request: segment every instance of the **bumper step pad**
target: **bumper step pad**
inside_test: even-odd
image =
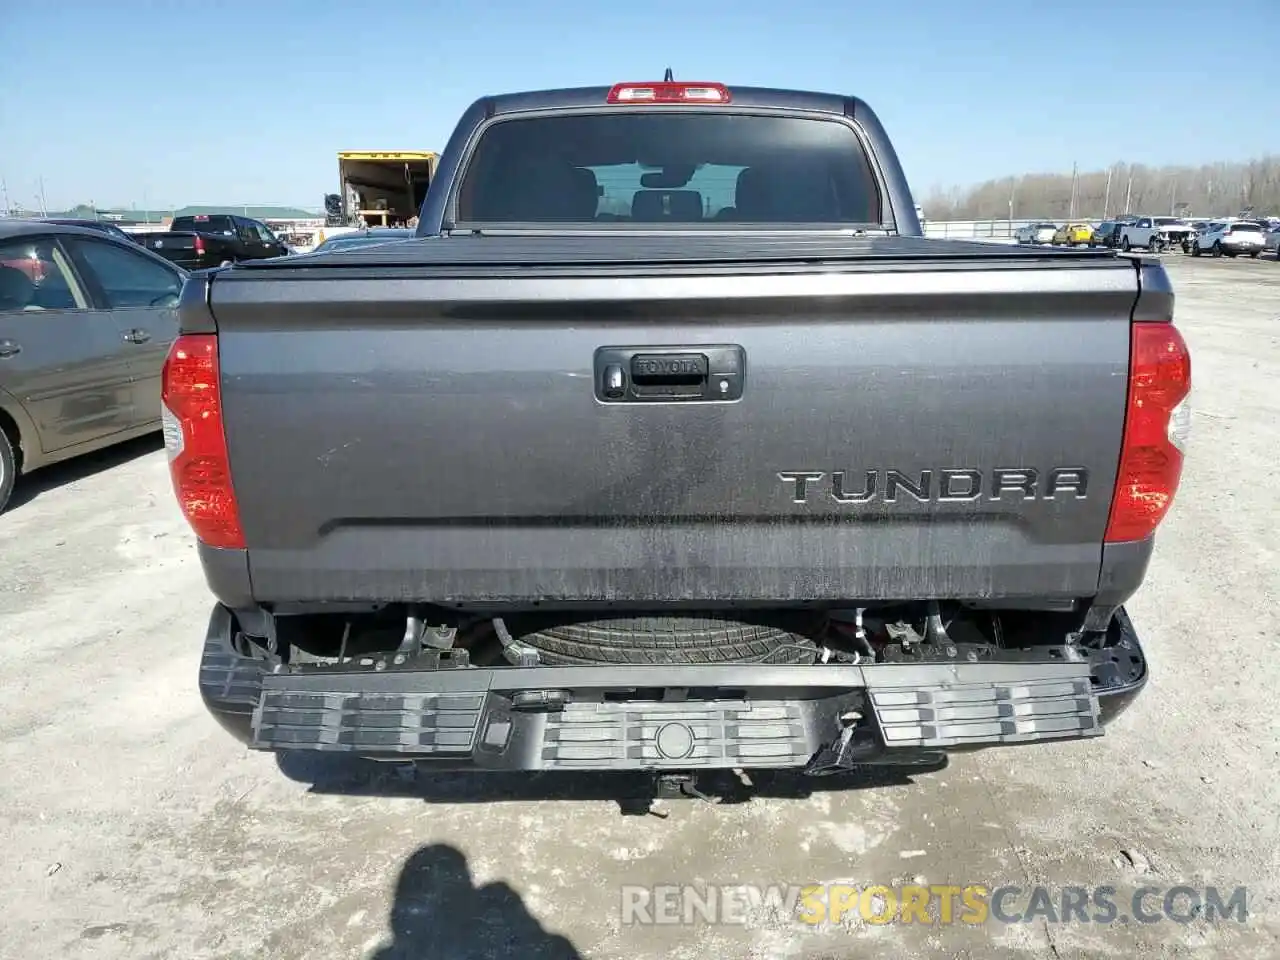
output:
[[[750,702],[573,704],[560,715],[550,715],[543,739],[543,758],[554,768],[658,769],[663,768],[783,767],[802,766],[811,754],[803,709],[799,703],[763,700]]]
[[[299,693],[288,690],[266,689],[254,718],[255,744],[277,749],[304,749],[404,753],[429,757],[439,754],[466,754],[473,748],[486,697],[482,694],[450,696],[328,693]],[[266,678],[265,687],[275,678]]]
[[[510,699],[497,694],[440,697],[361,694],[303,694],[271,689],[269,680],[254,721],[254,748],[336,750],[374,755],[401,754],[425,759],[474,756],[477,765],[503,768],[640,770],[665,768],[802,766],[818,746],[806,728],[803,706],[779,701],[691,703],[608,703],[572,702],[555,712],[533,713],[510,710]],[[524,759],[511,766],[501,760],[514,747]]]
[[[640,666],[626,668],[590,666],[371,672],[282,672],[262,676],[260,700],[253,712],[250,745],[256,749],[340,751],[367,756],[443,761],[444,766],[514,770],[685,770],[712,768],[801,767],[853,726],[875,738],[886,754],[1096,736],[1103,732],[1086,662],[960,664]],[[515,695],[531,690],[564,692],[549,699],[554,709],[521,710]]]
[[[908,746],[925,749],[1022,742],[1068,737],[1086,737],[1102,733],[1087,667],[1082,667],[1077,677],[1031,680],[1018,684],[971,683],[948,686],[897,688],[889,686],[871,687],[869,694],[886,747]]]

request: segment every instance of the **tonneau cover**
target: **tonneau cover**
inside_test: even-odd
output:
[[[1115,261],[1119,257],[1111,250],[1061,249],[920,237],[793,234],[631,234],[620,231],[604,234],[597,232],[570,236],[539,234],[427,237],[338,251],[326,251],[241,264],[238,271],[295,270],[300,268],[454,266],[458,267],[683,264],[794,264],[858,261],[1010,261],[1039,264],[1058,262],[1080,267],[1082,261]]]

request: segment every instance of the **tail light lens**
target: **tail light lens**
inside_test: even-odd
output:
[[[174,490],[185,517],[201,542],[213,547],[243,549],[245,544],[232,480],[222,418],[217,339],[215,335],[182,335],[174,342],[164,365],[162,377],[162,423]]]
[[[612,86],[605,101],[612,104],[645,103],[687,103],[726,104],[731,101],[731,94],[722,83],[697,83],[665,81],[654,83],[620,83]]]
[[[205,252],[205,247],[202,238],[197,234],[194,241],[194,250],[197,255],[203,255]]]
[[[1191,364],[1189,351],[1181,334],[1171,322],[1139,322],[1131,326],[1131,352],[1127,408],[1119,470],[1105,540],[1109,543],[1136,541],[1150,536],[1168,512],[1179,484],[1190,423]]]

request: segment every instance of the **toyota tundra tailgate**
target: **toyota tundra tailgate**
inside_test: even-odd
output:
[[[227,444],[254,595],[270,601],[427,601],[455,604],[688,601],[790,601],[848,598],[1073,598],[1095,594],[1125,415],[1130,329],[1142,268],[1108,252],[1057,252],[913,238],[708,237],[614,238],[483,237],[427,239],[339,255],[302,257],[222,271],[209,282],[208,305],[216,326]]]

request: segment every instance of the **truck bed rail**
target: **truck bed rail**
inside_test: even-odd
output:
[[[534,233],[415,239],[342,252],[316,252],[278,261],[260,261],[237,268],[251,274],[264,270],[302,271],[318,268],[445,266],[474,267],[575,265],[720,264],[740,263],[762,268],[782,264],[819,265],[862,261],[999,262],[1080,267],[1084,263],[1116,263],[1118,256],[1112,250],[1049,249],[919,237],[792,234],[772,232],[727,234],[707,232],[655,235],[618,230],[565,235]]]

